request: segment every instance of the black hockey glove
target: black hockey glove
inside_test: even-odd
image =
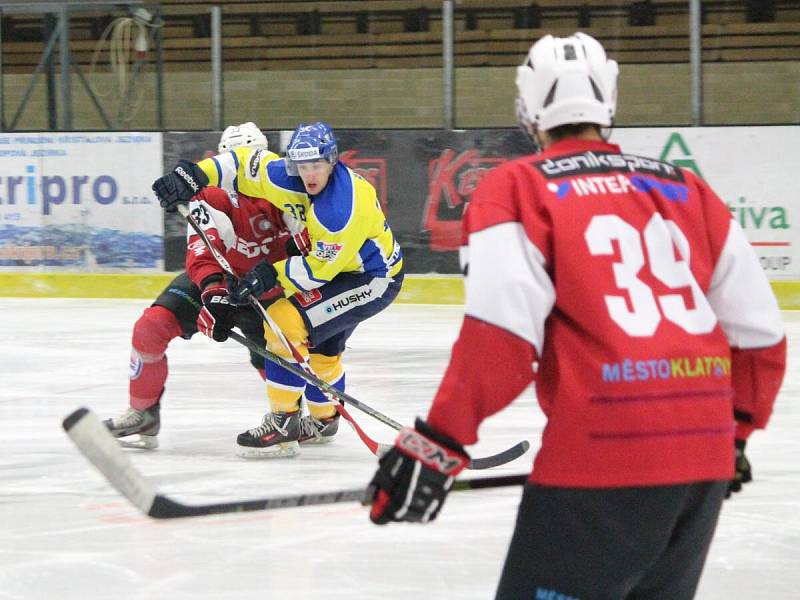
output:
[[[195,163],[185,160],[180,160],[172,171],[159,178],[153,183],[152,188],[159,200],[162,208],[169,212],[176,212],[178,204],[189,201],[195,195],[208,185],[209,181],[207,176]]]
[[[233,306],[243,306],[249,304],[251,296],[257,299],[263,294],[277,286],[277,272],[270,262],[263,260],[230,287],[230,301]]]
[[[229,289],[223,280],[211,284],[204,289],[201,295],[203,305],[197,319],[197,326],[199,331],[216,341],[223,342],[227,340],[234,323],[234,316],[237,309],[229,303]]]
[[[394,447],[380,459],[378,469],[368,487],[367,498],[372,500],[370,519],[373,523],[381,525],[394,521],[402,521],[426,523],[435,519],[453,485],[455,478],[469,463],[469,458],[461,445],[445,436],[436,432],[424,421],[418,418],[415,423],[415,429],[404,428],[397,437]]]
[[[746,440],[735,439],[735,474],[729,485],[726,498],[730,497],[732,493],[741,492],[743,484],[752,481],[752,475],[751,466],[749,461],[745,454]]]

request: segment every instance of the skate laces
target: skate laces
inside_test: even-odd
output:
[[[277,431],[285,436],[288,435],[288,431],[286,427],[282,426],[289,422],[289,415],[285,414],[281,415],[277,415],[273,413],[267,413],[258,427],[248,430],[249,434],[255,437],[262,437],[273,431]]]
[[[301,438],[320,437],[321,433],[325,426],[325,424],[310,415],[308,415],[301,418],[300,423],[300,432]]]
[[[141,424],[144,420],[144,411],[142,411],[129,407],[121,416],[115,419],[113,423],[115,427],[129,427]]]

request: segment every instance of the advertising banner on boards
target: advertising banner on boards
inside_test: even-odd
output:
[[[523,134],[517,129],[455,130],[337,130],[341,160],[374,185],[388,220],[403,247],[408,273],[458,273],[458,250],[462,213],[479,181],[491,169],[505,161],[529,153],[532,147]],[[792,159],[800,145],[800,127],[762,127],[646,128],[614,129],[610,141],[620,144],[625,153],[647,156],[693,170],[711,184],[749,237],[769,277],[777,279],[800,279],[796,218],[799,192],[791,185]],[[178,158],[200,158],[216,146],[220,134],[214,133],[165,133],[165,169],[170,169]],[[166,229],[167,269],[182,270],[186,227],[182,221],[169,216]],[[290,131],[268,133],[271,150],[280,153]]]
[[[162,135],[158,133],[111,133],[105,134],[71,132],[67,133],[0,133],[0,269],[19,271],[122,272],[132,270],[163,271],[163,212],[154,199],[150,186],[162,169]]]
[[[793,175],[800,145],[800,126],[765,126],[759,127],[643,128],[620,129],[613,132],[611,141],[620,144],[626,153],[643,155],[662,160],[693,171],[707,181],[731,211],[733,217],[742,227],[760,259],[763,268],[771,279],[800,279],[800,260],[797,218],[800,213],[800,192],[795,184]]]

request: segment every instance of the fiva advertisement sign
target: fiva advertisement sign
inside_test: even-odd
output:
[[[800,144],[800,128],[788,126],[760,127],[646,128],[614,130],[610,141],[620,144],[626,153],[653,157],[693,171],[707,181],[728,207],[734,219],[740,224],[758,255],[765,271],[771,279],[798,279],[800,275],[800,233],[797,222],[800,211],[800,193],[794,182],[798,148]]]
[[[162,171],[162,139],[160,133],[112,133],[106,134],[70,132],[66,133],[28,133],[0,134],[0,268],[7,270],[39,270],[92,271],[163,270],[163,213],[151,190],[152,183]]]

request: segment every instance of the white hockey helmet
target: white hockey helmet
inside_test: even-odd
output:
[[[604,127],[611,127],[616,107],[618,66],[616,61],[607,58],[605,51],[601,44],[590,36],[579,32],[569,37],[559,38],[548,35],[539,40],[531,47],[524,63],[517,68],[516,82],[518,90],[517,113],[523,127],[533,124],[537,130],[548,130],[565,124],[582,123],[592,123]]]
[[[268,148],[268,142],[266,138],[259,128],[252,122],[247,122],[240,125],[236,125],[228,126],[224,131],[219,141],[218,150],[220,154],[241,146],[250,147]]]

